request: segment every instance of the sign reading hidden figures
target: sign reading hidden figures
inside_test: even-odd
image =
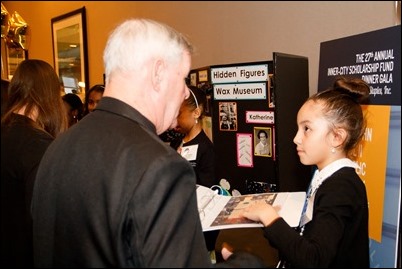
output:
[[[219,67],[211,68],[211,81],[214,85],[214,100],[235,100],[258,99],[264,100],[266,98],[268,74],[268,64],[261,64],[259,65],[248,65],[225,67]]]
[[[366,81],[370,86],[370,104],[377,105],[401,105],[401,61],[401,40],[397,37],[401,30],[401,25],[371,32],[368,34],[362,34],[321,43],[320,63],[318,89],[320,91],[330,87],[337,76],[356,76]]]

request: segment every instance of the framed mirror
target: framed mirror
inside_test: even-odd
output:
[[[52,36],[53,44],[54,68],[59,76],[61,85],[64,90],[63,94],[70,93],[74,93],[80,96],[84,101],[86,88],[89,84],[87,45],[86,20],[86,13],[85,6],[81,8],[60,16],[51,19]]]
[[[20,63],[24,60],[28,58],[28,51],[21,48],[7,47],[6,48],[7,52],[7,56],[8,68],[7,67],[8,73],[8,80],[11,80],[13,76],[15,71]]]

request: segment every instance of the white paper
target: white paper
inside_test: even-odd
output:
[[[197,185],[197,196],[198,208],[203,231],[234,228],[264,227],[262,224],[240,217],[241,211],[251,203],[257,200],[263,199],[274,206],[280,207],[278,214],[292,227],[298,227],[306,196],[306,192],[277,192],[254,194],[250,194],[238,196],[225,196],[217,194],[215,191],[203,186]]]

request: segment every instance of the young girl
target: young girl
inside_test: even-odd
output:
[[[316,165],[317,169],[307,193],[307,199],[305,209],[300,222],[300,227],[296,230],[292,228],[281,218],[273,207],[265,203],[257,203],[251,206],[242,213],[244,217],[260,222],[265,226],[264,235],[274,247],[278,249],[282,262],[277,266],[305,267],[356,267],[369,268],[368,204],[365,185],[355,171],[356,165],[352,160],[354,156],[354,150],[361,141],[365,131],[365,119],[359,103],[367,98],[369,94],[369,86],[361,79],[338,78],[332,88],[318,93],[310,97],[299,110],[297,117],[298,130],[294,138],[294,142],[301,162],[306,165]]]
[[[204,116],[207,103],[205,92],[197,87],[193,86],[189,86],[190,94],[188,98],[182,103],[177,120],[178,125],[175,130],[183,134],[183,137],[179,137],[175,140],[171,142],[171,146],[175,149],[185,158],[190,162],[194,169],[197,178],[195,183],[208,187],[220,184],[215,177],[215,157],[213,144],[204,131],[202,127],[202,120]],[[210,250],[211,258],[215,260],[215,244],[220,230],[214,231],[204,232],[204,236],[207,246],[208,252]]]
[[[175,131],[183,134],[183,136],[179,137],[172,141],[170,145],[189,161],[193,167],[197,177],[196,183],[208,187],[219,184],[215,177],[215,170],[214,149],[213,144],[204,131],[202,125],[202,120],[205,114],[205,108],[207,104],[205,93],[200,89],[193,86],[189,86],[190,94],[188,98],[184,100],[180,108],[179,114],[177,118],[177,124]],[[185,154],[185,149],[189,149],[189,146],[195,146],[188,155]]]
[[[104,90],[104,85],[97,84],[90,88],[86,95],[84,106],[84,115],[86,115],[93,111],[96,107],[103,96]]]

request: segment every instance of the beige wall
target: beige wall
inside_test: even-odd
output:
[[[44,1],[2,1],[10,15],[16,10],[28,24],[30,29],[29,58],[39,58],[53,64],[51,29],[50,19],[85,6],[87,14],[87,25],[90,86],[103,81],[103,69],[102,54],[108,34],[120,22],[131,17],[146,17],[164,22],[186,34],[197,48],[197,53],[193,58],[192,69],[211,65],[272,60],[272,52],[280,52],[305,56],[309,58],[310,93],[316,92],[317,88],[320,42],[336,39],[389,27],[399,24],[395,9],[395,1],[334,1],[306,1],[302,2],[288,1],[244,1],[236,2],[222,1],[218,2],[200,1],[189,2],[179,1],[160,2],[156,1]]]

